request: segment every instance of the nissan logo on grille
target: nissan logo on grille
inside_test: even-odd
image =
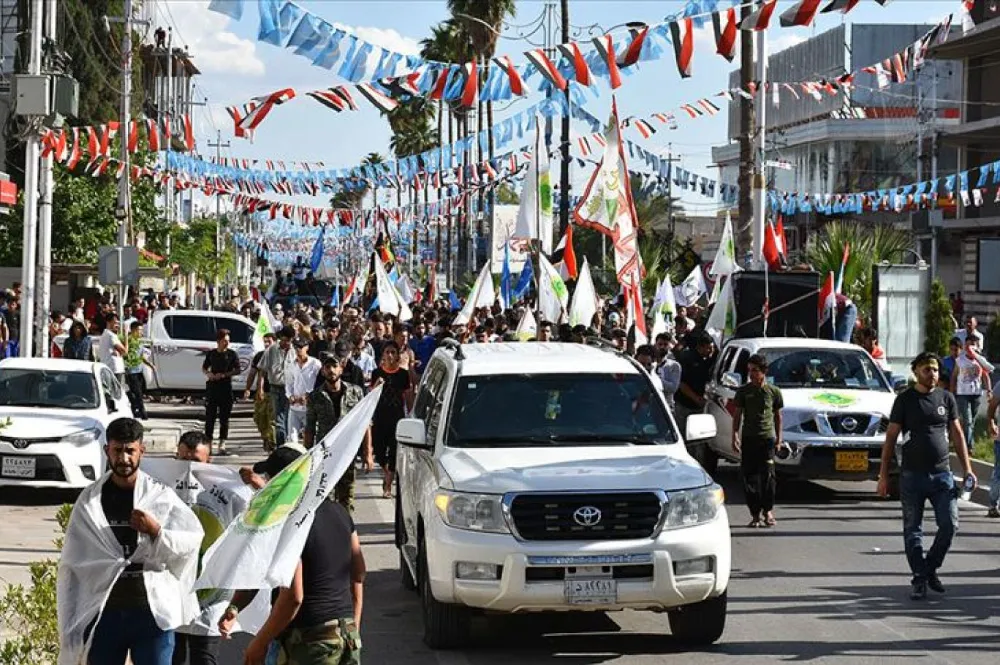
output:
[[[602,520],[602,514],[600,510],[593,506],[583,506],[574,510],[573,517],[574,521],[581,526],[588,527],[596,526]]]
[[[841,422],[843,428],[848,431],[854,431],[858,425],[858,421],[854,417],[848,416],[843,418]]]

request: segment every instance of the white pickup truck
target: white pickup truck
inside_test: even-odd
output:
[[[398,423],[396,535],[403,584],[421,595],[425,642],[433,648],[453,648],[467,641],[470,616],[484,612],[651,610],[668,614],[671,631],[682,643],[707,644],[716,641],[724,630],[731,563],[730,532],[722,490],[688,453],[662,398],[643,369],[625,356],[589,346],[551,343],[502,343],[441,347],[431,359],[420,383],[412,417]],[[687,439],[709,439],[715,435],[714,419],[702,413],[687,420]]]

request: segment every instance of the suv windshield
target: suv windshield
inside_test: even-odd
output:
[[[453,447],[489,446],[598,445],[651,445],[677,442],[677,438],[662,402],[647,378],[638,374],[516,374],[466,377],[459,380],[446,443]]]
[[[823,388],[832,387],[861,390],[889,391],[884,375],[866,354],[859,350],[838,348],[838,349],[773,348],[760,350],[769,362],[768,379],[779,388]]]
[[[81,372],[50,371],[21,368],[0,370],[0,406],[23,406],[74,409],[93,409],[99,406],[99,397],[96,380],[92,374]]]

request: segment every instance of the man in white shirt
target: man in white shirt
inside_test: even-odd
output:
[[[319,360],[308,355],[309,342],[305,338],[299,337],[292,342],[295,349],[295,356],[285,369],[285,388],[289,403],[288,422],[288,434],[291,439],[298,440],[306,425],[308,396],[315,389],[318,375],[323,365]]]
[[[957,333],[956,335],[961,341],[964,347],[966,339],[970,337],[973,339],[977,351],[982,354],[984,350],[984,334],[978,331],[978,320],[974,317],[967,317],[965,324],[965,328]]]
[[[125,386],[125,369],[124,356],[126,352],[126,348],[119,337],[120,323],[117,314],[111,313],[105,317],[105,328],[99,340],[97,353],[99,361],[109,367],[118,379],[121,385]]]

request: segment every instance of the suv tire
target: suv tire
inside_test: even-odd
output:
[[[468,609],[459,605],[441,603],[434,598],[431,587],[424,544],[421,540],[418,557],[418,574],[424,630],[424,643],[432,649],[455,649],[464,645],[468,642],[470,623],[470,614]]]
[[[679,641],[685,644],[695,646],[706,646],[714,643],[721,637],[725,627],[727,607],[727,592],[723,592],[720,596],[678,608],[667,612],[672,635]]]

